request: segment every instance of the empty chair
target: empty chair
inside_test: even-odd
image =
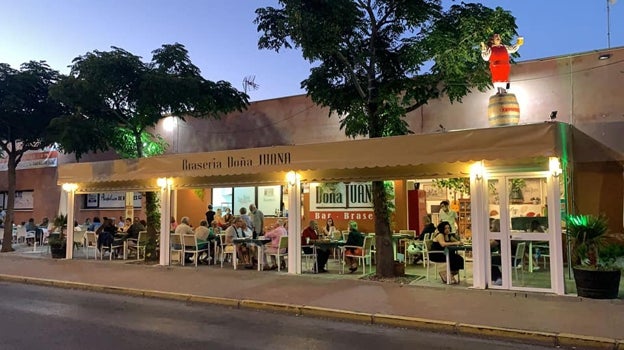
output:
[[[127,239],[128,245],[128,250],[136,252],[136,256],[137,260],[140,260],[141,252],[143,252],[143,259],[145,259],[146,248],[148,241],[148,236],[147,231],[140,231],[137,238],[131,238]]]
[[[183,264],[184,258],[184,247],[181,235],[177,234],[170,234],[170,263],[176,259],[180,264]]]
[[[84,241],[85,255],[88,260],[89,258],[89,251],[91,248],[94,252],[94,259],[98,258],[97,257],[97,236],[95,232],[93,231],[86,231],[84,234]]]
[[[80,247],[84,248],[85,246],[85,232],[83,231],[74,231],[73,234],[73,244],[75,249],[82,248]]]
[[[526,249],[526,242],[521,242],[517,244],[516,251],[512,260],[512,269],[514,270],[515,278],[518,279],[518,270],[519,268],[522,272],[523,271],[524,261],[524,257]]]
[[[225,241],[225,234],[220,234],[218,235],[220,242],[220,257],[219,257],[221,265],[221,269],[223,266],[223,264],[228,254],[235,265],[234,258],[234,254],[235,248],[233,244],[226,244]]]

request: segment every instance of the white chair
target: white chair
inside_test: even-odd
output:
[[[131,238],[127,239],[128,245],[128,250],[136,252],[136,256],[137,260],[140,260],[141,252],[142,250],[143,254],[143,259],[145,259],[146,246],[148,242],[148,238],[147,231],[140,231],[137,238]]]
[[[282,257],[286,259],[288,256],[288,250],[287,252],[288,244],[288,236],[281,236],[280,239],[278,247],[275,253],[265,253],[265,255],[270,256],[274,256],[276,260],[278,268],[278,271],[281,271],[281,259]],[[280,253],[283,249],[284,253]]]
[[[73,234],[73,244],[75,249],[84,248],[85,246],[85,232],[83,231],[74,231]]]
[[[88,260],[89,258],[89,251],[91,248],[94,252],[94,259],[97,259],[97,255],[98,251],[97,246],[97,236],[95,232],[93,231],[86,231],[84,234],[84,240],[85,255]]]
[[[518,278],[518,270],[519,270],[523,271],[524,263],[524,257],[526,249],[526,242],[521,242],[517,244],[517,245],[515,254],[512,260],[512,268],[514,271],[515,277],[517,281]]]
[[[100,249],[100,260],[103,260],[104,253],[107,251],[109,252],[109,260],[112,260],[113,254],[117,249],[123,249],[124,247],[123,241],[116,239],[114,239],[112,243],[109,245],[102,245]]]
[[[359,264],[362,265],[362,269],[363,275],[366,274],[366,264],[367,258],[370,263],[371,254],[371,250],[372,244],[374,237],[372,236],[365,236],[362,246],[348,246],[346,245],[342,247],[344,252],[343,255],[345,257],[350,257],[359,259]],[[357,248],[361,249],[361,254],[353,254],[349,249],[351,248],[355,249]],[[344,275],[345,264],[343,261],[342,268],[342,272]],[[372,267],[369,263],[369,272],[372,272]]]
[[[218,235],[221,245],[220,251],[221,253],[219,258],[221,264],[221,268],[223,268],[223,264],[227,256],[229,255],[234,265],[234,254],[235,246],[232,244],[226,244],[226,235],[224,234],[220,234]]]
[[[199,257],[201,252],[207,252],[209,258],[210,256],[209,245],[205,245],[204,247],[200,248],[199,244],[198,244],[196,236],[193,234],[183,234],[184,256],[187,253],[193,253],[195,258],[193,258],[196,268],[198,265]],[[185,256],[182,260],[182,265],[185,266]]]
[[[181,235],[177,234],[171,234],[170,237],[170,264],[173,260],[177,260],[173,257],[176,256],[179,263],[183,265],[183,262],[185,258],[184,255],[184,247]]]
[[[423,264],[426,265],[426,277],[429,281],[429,269],[431,264],[433,264],[435,268],[435,277],[437,280],[438,270],[437,266],[445,263],[439,262],[435,262],[430,259],[431,255],[441,255],[446,261],[446,256],[444,250],[434,250],[436,251],[431,250],[432,245],[433,241],[430,239],[424,240],[423,249]]]
[[[25,242],[26,242],[31,239],[33,240],[33,244],[35,247],[36,250],[36,231],[26,231],[25,236]],[[19,235],[19,232],[18,233]]]
[[[306,246],[302,246],[302,251],[301,256],[302,261],[305,260],[305,263],[306,269],[314,272],[318,272],[318,266],[317,255],[316,246],[312,245],[304,245]],[[309,248],[313,251],[310,253],[306,253],[304,249],[303,248]],[[312,262],[312,267],[310,267],[310,262]]]

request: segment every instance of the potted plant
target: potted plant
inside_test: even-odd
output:
[[[624,247],[609,243],[604,239],[608,231],[607,218],[603,216],[585,215],[573,215],[568,217],[567,232],[572,242],[573,266],[576,287],[578,296],[601,299],[610,299],[617,298],[619,291],[619,286],[622,266],[617,266],[622,263],[621,258],[624,254]]]
[[[526,183],[524,179],[520,178],[515,178],[510,180],[510,191],[509,195],[511,204],[520,204],[524,203],[523,189],[526,187]]]
[[[66,246],[67,242],[65,234],[65,230],[67,226],[67,215],[60,214],[53,218],[53,229],[48,240],[50,247],[52,258],[66,258]]]

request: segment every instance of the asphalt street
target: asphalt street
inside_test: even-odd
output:
[[[0,323],[0,342],[2,349],[159,349],[344,349],[350,348],[371,349],[547,349],[543,347],[442,334],[337,321],[207,305],[54,288],[7,283],[0,283],[0,312],[2,316]]]

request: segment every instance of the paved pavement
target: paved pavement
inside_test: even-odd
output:
[[[190,267],[149,265],[116,261],[50,259],[38,254],[15,253],[0,253],[0,281],[42,284],[115,293],[213,303],[242,308],[262,309],[297,314],[326,317],[478,336],[488,336],[564,347],[620,349],[624,350],[624,300],[595,300],[575,297],[518,292],[479,290],[455,286],[429,287],[357,279],[350,277],[306,274],[295,276],[273,271],[237,270],[210,266]]]

